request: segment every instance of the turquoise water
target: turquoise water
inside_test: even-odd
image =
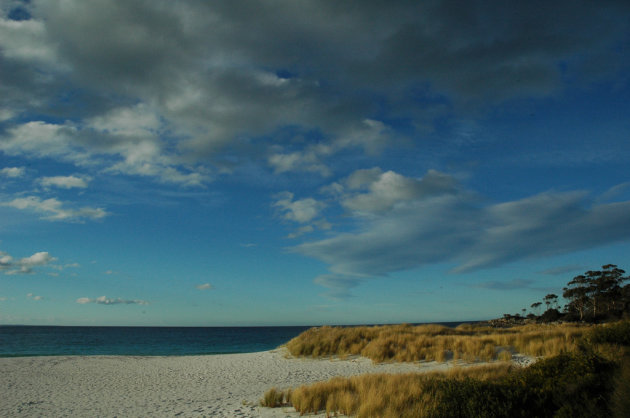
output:
[[[285,327],[110,327],[0,326],[0,357],[29,356],[78,355],[129,355],[154,356],[219,354],[255,352],[268,350],[278,347],[310,327]]]

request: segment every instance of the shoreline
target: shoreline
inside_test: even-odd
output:
[[[272,409],[260,407],[259,402],[265,392],[273,387],[283,389],[326,380],[338,376],[350,376],[368,373],[419,373],[459,367],[455,362],[391,363],[373,364],[371,360],[361,357],[342,359],[287,358],[285,349],[277,349],[253,353],[173,356],[50,356],[0,357],[0,390],[3,394],[3,401],[0,406],[0,416],[13,417],[46,416],[172,416],[197,417],[201,416],[224,417],[298,417],[293,408],[280,408]]]

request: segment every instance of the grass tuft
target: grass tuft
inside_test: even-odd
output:
[[[260,405],[266,407],[272,408],[284,406],[289,404],[291,395],[291,390],[283,391],[279,390],[275,388],[272,388],[265,393],[263,399],[260,400]]]

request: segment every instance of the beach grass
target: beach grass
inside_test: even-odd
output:
[[[289,341],[286,346],[290,354],[297,357],[343,357],[355,355],[367,357],[376,362],[396,361],[401,362],[463,360],[471,362],[480,361],[509,360],[506,350],[536,357],[557,355],[563,352],[574,351],[577,347],[577,342],[591,326],[573,324],[527,325],[504,328],[495,328],[466,324],[453,328],[434,324],[413,326],[404,324],[383,326],[333,327],[327,326],[310,329]]]
[[[615,392],[621,411],[625,411],[627,385],[616,391],[612,377],[615,369],[613,363],[593,353],[565,353],[539,362],[527,368],[517,368],[504,363],[482,366],[455,369],[449,372],[398,374],[369,374],[345,378],[339,377],[326,381],[300,387],[291,391],[287,398],[299,414],[320,413],[325,410],[328,415],[340,414],[361,417],[446,417],[453,416],[472,417],[495,416],[550,416],[599,417],[610,416],[611,411],[607,399],[608,393]]]
[[[458,357],[473,360],[502,358],[507,361],[509,350],[503,350],[496,356],[496,346],[509,347],[520,352],[544,357],[531,366],[523,368],[501,361],[477,366],[455,367],[446,372],[399,374],[373,374],[333,379],[293,389],[274,396],[292,405],[301,414],[325,412],[329,415],[341,414],[362,417],[444,417],[523,416],[630,417],[630,358],[628,354],[630,322],[624,321],[613,324],[590,326],[573,324],[531,325],[500,329],[467,325],[454,328],[435,326],[331,327],[323,327],[309,330],[290,341],[287,346],[293,355],[305,355],[317,357],[364,355],[375,361],[412,361],[444,358],[447,351]],[[490,354],[489,346],[493,347],[494,354]],[[434,344],[426,343],[431,338]]]

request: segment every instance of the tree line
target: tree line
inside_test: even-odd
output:
[[[563,306],[560,305],[558,295],[551,293],[545,296],[542,301],[533,303],[530,307],[533,311],[528,314],[526,318],[547,322],[559,320],[572,321],[585,321],[594,322],[630,318],[630,284],[624,284],[630,280],[630,276],[625,276],[625,271],[612,264],[603,265],[601,270],[590,270],[573,278],[563,289],[562,297],[568,302]],[[519,314],[513,315],[505,314],[504,319],[522,319],[526,317]],[[541,315],[537,314],[542,308],[543,302],[547,309]],[[527,309],[522,309],[524,315]]]

